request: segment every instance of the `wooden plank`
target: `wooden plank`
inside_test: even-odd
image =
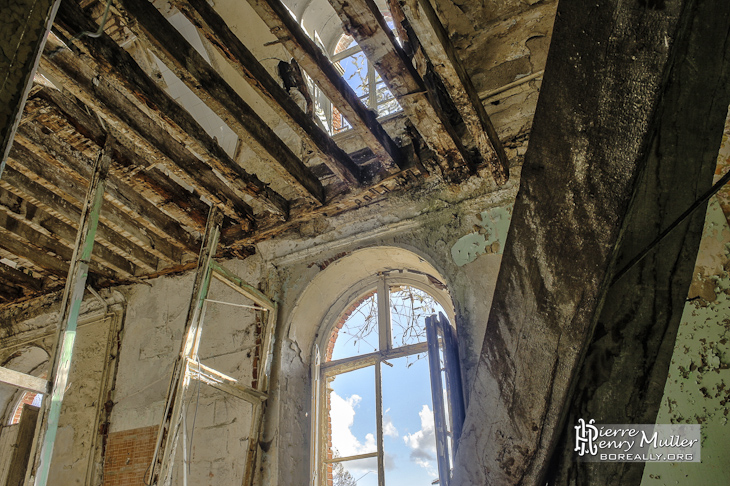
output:
[[[85,196],[81,219],[64,291],[61,307],[60,320],[53,357],[50,364],[51,376],[49,380],[52,384],[50,396],[42,402],[42,420],[38,440],[42,444],[35,474],[37,486],[47,486],[62,404],[67,387],[79,314],[85,290],[97,226],[104,198],[105,178],[111,163],[111,154],[113,139],[109,137],[94,166],[94,172]]]
[[[70,261],[72,257],[72,248],[56,237],[49,236],[35,229],[23,220],[0,210],[0,227],[2,227],[6,235],[12,235],[25,245],[39,248],[42,252],[52,252],[63,262]],[[111,279],[122,279],[122,277],[129,277],[134,275],[132,273],[125,271],[120,276],[118,273],[119,269],[113,269],[106,267],[105,262],[98,258],[89,262],[89,267],[93,272]],[[133,272],[134,271],[130,264],[126,266]]]
[[[143,194],[151,194],[147,198],[153,200],[181,223],[203,231],[210,205],[201,200],[199,190],[191,191],[181,186],[156,168],[150,168],[146,159],[154,156],[114,130],[111,131],[118,143],[112,155],[113,162],[124,170],[120,172],[113,164],[109,172],[135,188],[144,187]],[[80,101],[54,89],[42,88],[36,94],[32,101],[39,106],[52,111],[62,117],[80,133],[85,137],[95,142],[99,147],[103,146],[107,131],[100,123]]]
[[[126,207],[148,221],[162,233],[179,243],[190,252],[198,252],[200,241],[192,235],[177,221],[165,213],[113,174],[108,174],[107,197],[116,200],[118,204]],[[82,153],[78,152],[52,133],[40,134],[35,124],[26,124],[20,128],[16,137],[16,141],[35,153],[43,152],[59,163],[78,174],[86,180],[90,179],[93,169],[93,162]]]
[[[207,134],[194,117],[179,105],[153,81],[128,53],[121,48],[104,33],[97,38],[84,37],[83,43],[76,43],[86,67],[91,67],[100,75],[96,79],[104,89],[111,93],[125,93],[128,99],[138,99],[147,116],[141,120],[146,124],[153,122],[170,130],[176,141],[194,151],[205,163],[201,165],[198,158],[179,160],[175,158],[171,161],[182,165],[193,185],[199,187],[206,181],[214,182],[216,178],[211,178],[213,168],[225,178],[227,185],[220,189],[214,184],[205,195],[211,200],[235,207],[244,215],[250,210],[240,199],[229,194],[228,184],[236,191],[256,197],[269,211],[285,217],[288,213],[288,202],[256,177],[248,173],[223,150],[214,138]],[[74,2],[62,2],[56,24],[72,34],[97,27],[96,23],[87,18]],[[175,157],[183,156],[188,157],[188,151],[183,149],[182,154],[175,152]],[[181,172],[171,165],[172,172]],[[100,106],[91,106],[98,112]],[[147,134],[147,130],[142,130],[143,135]]]
[[[429,89],[395,39],[378,8],[372,0],[329,0],[343,22],[344,30],[356,40],[369,61],[381,76],[389,90],[399,102],[404,111],[430,148],[440,156],[440,164],[445,171],[460,167],[470,166],[470,159],[447,114],[440,108],[436,93]]]
[[[198,260],[194,283],[180,350],[174,362],[164,410],[148,475],[146,484],[168,484],[171,478],[174,459],[182,417],[185,394],[190,382],[187,375],[188,358],[197,357],[196,348],[199,342],[202,323],[201,318],[210,286],[212,270],[211,265],[217,247],[222,219],[222,214],[214,207],[212,207]]]
[[[0,186],[0,214],[4,213],[19,218],[36,230],[45,230],[48,234],[56,236],[65,241],[67,245],[74,243],[77,231],[73,226],[51,215],[42,209],[25,200],[19,198]],[[120,255],[103,245],[99,245],[95,247],[93,258],[102,262],[107,266],[129,277],[134,277],[137,273],[136,266]],[[17,199],[11,207],[5,202],[9,199]],[[147,269],[155,272],[155,268],[147,267]]]
[[[204,0],[174,0],[173,4],[197,26],[200,31],[234,68],[268,104],[295,132],[313,148],[337,177],[351,185],[358,185],[363,178],[360,169],[343,150],[338,147],[328,134],[324,132],[309,114],[305,113],[260,63],[231,30],[215,9]]]
[[[34,436],[40,408],[25,404],[21,414],[17,439],[17,447],[13,453],[7,478],[6,485],[19,485],[23,484],[24,479],[32,449]]]
[[[404,167],[399,148],[378,122],[376,114],[367,109],[353,90],[336,70],[327,57],[291,16],[282,2],[278,0],[248,0],[252,7],[302,68],[309,74],[325,95],[347,120],[353,129],[373,152],[387,171],[394,172]]]
[[[41,59],[41,66],[65,83],[63,87],[91,108],[120,133],[156,156],[156,160],[151,158],[146,164],[152,165],[157,161],[161,162],[170,170],[179,175],[190,184],[201,188],[210,199],[226,206],[230,216],[238,220],[251,221],[253,217],[251,208],[244,202],[240,195],[215,174],[211,167],[201,161],[176,140],[159,125],[143,113],[141,108],[110,85],[108,79],[91,71],[80,62],[79,58],[66,49],[62,49],[53,56],[53,63],[45,57]],[[52,50],[47,45],[47,54]]]
[[[501,186],[509,179],[508,160],[501,142],[481,101],[470,79],[458,57],[446,31],[429,0],[398,0],[400,7],[437,73],[443,82],[449,94],[476,143],[484,161],[490,165],[494,179]]]
[[[0,263],[0,279],[31,292],[38,292],[44,289],[42,281],[24,272],[3,263]]]
[[[45,394],[48,392],[48,381],[44,379],[24,373],[9,369],[4,367],[0,367],[0,382],[9,385],[22,389],[38,393]]]
[[[197,361],[187,358],[188,368],[188,372],[192,378],[197,379],[220,390],[245,400],[253,404],[264,402],[267,398],[267,394],[248,386],[239,383],[235,379]]]
[[[26,199],[30,196],[35,200],[34,205],[54,216],[70,221],[78,221],[81,211],[78,207],[46,187],[30,179],[25,175],[8,166],[0,185],[4,191],[21,196]],[[101,222],[98,229],[98,234],[112,246],[126,254],[135,264],[153,269],[157,269],[160,257],[172,263],[179,263],[179,260],[174,260],[160,252],[158,247],[153,247],[155,239],[151,239],[149,234],[139,234],[145,239],[149,252],[133,241],[130,237],[122,235],[113,228]],[[181,252],[175,247],[170,246],[177,252],[175,256],[181,259]]]
[[[127,27],[141,39],[145,39],[154,53],[202,100],[233,129],[244,143],[251,148],[258,157],[273,162],[277,172],[301,193],[303,197],[311,198],[320,203],[324,203],[325,199],[324,189],[320,182],[309,169],[239,95],[161,14],[156,7],[146,0],[120,0],[117,5],[128,22]]]
[[[79,181],[75,181],[66,173],[54,166],[45,162],[20,144],[16,144],[11,150],[11,157],[8,169],[12,169],[16,172],[23,170],[36,176],[54,186],[71,200],[78,202],[83,200],[83,190]],[[139,222],[113,204],[104,206],[104,218],[129,233],[152,249],[157,250],[166,258],[175,263],[179,263],[182,259],[182,249],[174,245],[168,240],[151,231],[146,231]],[[40,194],[37,190],[30,194]]]

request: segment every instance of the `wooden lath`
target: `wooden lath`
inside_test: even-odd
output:
[[[191,21],[231,65],[288,125],[317,152],[327,166],[336,176],[349,185],[358,185],[362,180],[361,170],[342,149],[338,147],[327,133],[317,125],[313,118],[303,111],[238,38],[214,9],[204,0],[173,0],[173,4]]]
[[[233,130],[246,145],[261,159],[270,161],[277,173],[293,187],[299,190],[302,196],[321,204],[325,201],[324,189],[318,178],[313,175],[311,171],[241,97],[164,17],[148,0],[120,0],[117,5],[128,26],[171,70],[180,79]]]
[[[77,231],[74,226],[53,216],[39,207],[8,192],[4,188],[0,188],[0,217],[20,218],[22,222],[30,226],[37,231],[49,235],[55,235],[68,246],[73,244]],[[98,259],[117,271],[125,278],[134,277],[142,271],[155,271],[155,268],[142,266],[140,270],[137,265],[128,260],[125,254],[103,245],[97,245],[93,257]],[[3,212],[7,216],[1,216]],[[12,203],[8,204],[9,199]]]
[[[202,232],[210,205],[202,201],[197,190],[191,191],[171,179],[155,168],[140,170],[148,165],[145,159],[151,156],[138,146],[129,147],[117,144],[112,155],[113,164],[109,173],[123,182],[131,185],[145,197],[186,226]],[[44,109],[44,114],[38,118],[42,120],[52,114],[61,118],[60,123],[66,125],[68,131],[76,130],[78,137],[83,137],[98,147],[103,146],[107,131],[95,116],[90,115],[88,109],[76,99],[54,89],[40,88],[28,104],[33,104],[36,110]],[[27,110],[23,117],[34,115]]]
[[[335,69],[326,56],[297,23],[279,0],[247,0],[281,43],[290,53],[297,62],[309,75],[325,95],[343,116],[380,161],[384,168],[391,173],[405,167],[399,148],[386,132],[378,121],[376,114],[367,109],[354,91]]]
[[[426,84],[395,39],[378,8],[372,0],[329,0],[341,19],[346,32],[356,40],[369,61],[381,76],[389,90],[393,94],[416,129],[430,148],[439,155],[439,162],[444,171],[473,166],[471,159],[452,123],[449,116],[441,106],[435,90],[427,88]]]
[[[283,217],[288,214],[288,202],[256,177],[248,173],[227,154],[210,135],[206,133],[193,117],[157,85],[131,57],[110,38],[104,34],[97,38],[85,37],[74,45],[81,50],[79,54],[72,54],[60,42],[54,45],[53,63],[61,63],[59,57],[65,56],[70,70],[83,76],[66,88],[105,119],[107,123],[149,150],[159,154],[161,162],[170,170],[204,192],[205,197],[222,206],[227,215],[237,221],[253,221],[252,211],[241,196],[245,194],[255,198],[268,210]],[[62,2],[55,25],[63,29],[69,37],[81,31],[98,28],[73,2]],[[88,71],[91,67],[92,73],[80,73],[72,67],[80,64]],[[72,91],[76,83],[84,87]],[[220,173],[224,180],[217,176],[215,172]],[[139,100],[138,105],[130,100]]]
[[[106,215],[103,211],[97,232],[105,246],[112,248],[140,267],[147,268],[154,271],[160,266],[160,260],[173,264],[180,264],[183,253],[176,247],[150,233],[146,234],[142,233],[137,226],[130,226],[134,223],[131,219],[123,221],[116,218],[116,214]],[[23,173],[8,168],[0,181],[0,186],[6,192],[17,198],[20,204],[30,204],[46,212],[57,220],[70,224],[79,219],[81,212],[78,201],[71,202],[47,187],[47,184],[42,184],[31,179]],[[159,242],[161,247],[153,246]]]
[[[141,195],[135,189],[116,176],[110,173],[107,177],[108,184],[105,196],[110,202],[122,207],[148,221],[150,225],[179,244],[193,254],[199,247],[199,239],[195,237],[177,221]],[[76,174],[84,180],[88,180],[92,173],[93,162],[82,153],[75,150],[53,133],[42,133],[34,124],[25,124],[18,132],[15,139],[15,143],[20,143],[31,151],[52,163],[56,162],[61,169],[71,174]]]
[[[436,72],[443,82],[450,96],[471,134],[484,161],[490,165],[493,177],[498,184],[503,185],[509,178],[508,160],[501,142],[481,101],[478,94],[458,57],[446,31],[429,0],[397,0],[399,6]],[[392,9],[396,0],[388,0]]]
[[[55,194],[78,207],[83,199],[83,186],[80,181],[37,155],[20,144],[16,144],[11,150],[7,173],[3,175],[3,180],[44,202],[51,204],[59,198],[48,198],[48,192]],[[135,218],[114,204],[106,204],[103,209],[103,220],[121,228],[125,232],[134,237],[146,247],[154,248],[164,257],[169,259],[171,263],[181,263],[183,259],[183,249],[176,245],[163,235],[145,229],[145,225],[140,224],[140,220]],[[36,182],[28,185],[27,181]],[[25,177],[17,177],[20,173]],[[38,185],[42,186],[39,191]]]

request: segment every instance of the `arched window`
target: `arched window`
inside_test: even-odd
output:
[[[313,485],[322,486],[374,486],[412,484],[448,484],[451,476],[451,461],[458,442],[463,416],[463,405],[455,331],[445,315],[450,302],[445,291],[425,286],[422,279],[411,278],[408,273],[400,272],[374,277],[352,290],[334,322],[325,323],[324,339],[317,348],[321,353],[321,360],[315,368],[316,460]]]
[[[339,39],[331,60],[344,78],[362,101],[364,105],[375,112],[380,117],[400,111],[401,108],[381,77],[370,64],[356,41],[350,36],[346,34]],[[335,134],[351,127],[337,109],[333,107],[332,128]],[[382,12],[389,27],[393,30],[393,22],[389,12]]]

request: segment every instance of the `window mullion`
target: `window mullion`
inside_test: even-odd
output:
[[[391,349],[392,345],[390,310],[390,295],[388,286],[385,275],[379,279],[377,291],[378,295],[377,299],[378,303],[378,314],[379,348],[379,352],[385,352]]]
[[[375,366],[375,373],[376,411],[377,444],[378,476],[378,486],[385,486],[384,469],[384,455],[383,451],[384,447],[383,442],[383,413],[382,394],[381,363],[379,360]]]

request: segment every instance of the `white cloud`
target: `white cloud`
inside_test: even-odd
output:
[[[400,435],[399,434],[396,428],[393,424],[392,419],[388,414],[390,409],[386,409],[384,413],[383,422],[383,435],[396,438]]]
[[[436,459],[436,445],[434,421],[434,417],[433,413],[427,405],[423,405],[422,409],[419,413],[421,424],[421,429],[413,434],[406,434],[403,438],[406,445],[412,449],[410,456],[411,460],[421,467],[426,468],[432,475],[436,468],[433,463]]]
[[[374,435],[371,433],[366,434],[364,443],[359,440],[353,433],[351,429],[353,425],[356,412],[355,410],[359,405],[362,400],[361,396],[355,394],[345,399],[341,397],[334,390],[330,395],[330,409],[332,441],[333,448],[337,450],[341,458],[342,457],[366,453],[376,451],[376,444]]]

